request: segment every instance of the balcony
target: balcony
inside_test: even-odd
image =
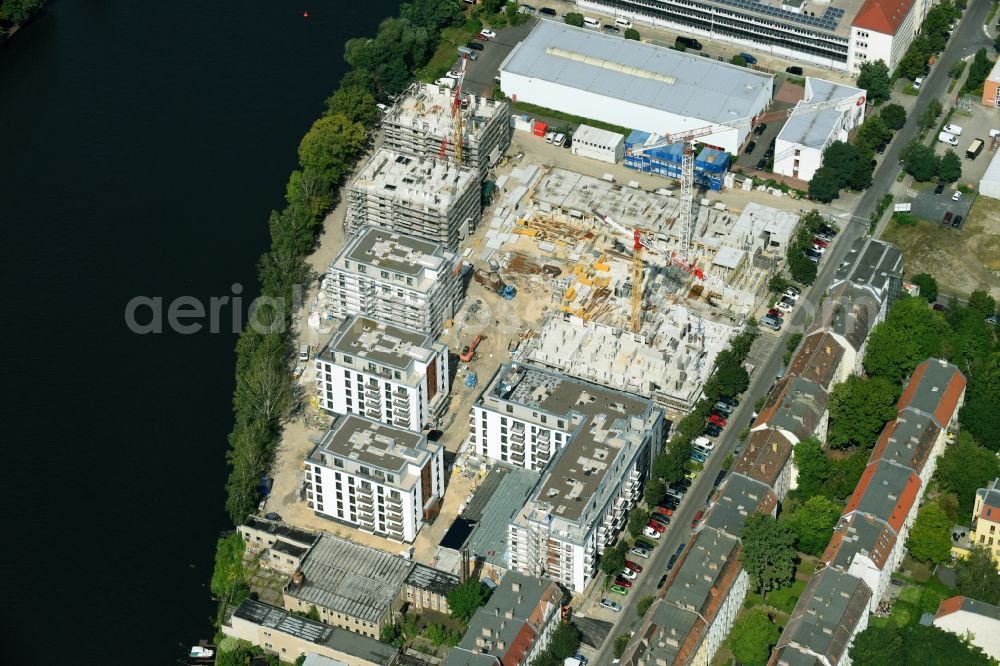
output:
[[[546,447],[536,449],[536,458],[539,463],[543,465],[548,463],[550,459],[551,455],[551,448]]]

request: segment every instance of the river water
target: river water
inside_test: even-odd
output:
[[[0,277],[4,292],[0,345],[2,474],[4,520],[0,612],[5,661],[27,664],[173,664],[198,637],[211,637],[214,607],[208,591],[214,541],[229,525],[223,509],[226,435],[231,427],[234,333],[135,335],[124,324],[125,305],[136,295],[163,298],[228,296],[241,284],[245,303],[255,294],[255,262],[267,244],[267,212],[281,205],[285,179],[295,165],[297,143],[344,72],[343,44],[349,37],[373,34],[381,18],[397,13],[398,1],[277,0],[138,2],[134,0],[55,0],[38,20],[20,31],[0,53]]]

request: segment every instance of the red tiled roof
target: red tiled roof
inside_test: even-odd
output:
[[[913,0],[866,0],[853,21],[852,26],[888,35],[895,35],[897,31],[913,6]]]
[[[939,618],[956,612],[960,610],[965,600],[965,597],[958,595],[941,601],[938,609],[935,614],[935,618]]]
[[[535,633],[528,624],[524,624],[501,659],[502,666],[519,666],[528,652],[536,637]]]
[[[911,471],[886,521],[898,535],[905,520],[916,499],[921,483],[920,479]],[[883,460],[869,463],[862,475],[854,492],[850,498],[844,512],[845,516],[858,509],[859,505],[871,486],[872,479],[879,470],[880,464],[891,465]]]
[[[966,378],[956,367],[939,397],[938,403],[934,410],[933,415],[937,422],[943,426],[947,425],[957,410],[959,401],[966,386]],[[906,385],[897,405],[897,409],[901,411],[910,405],[916,392],[919,388],[930,363],[939,361],[930,359],[917,366]]]

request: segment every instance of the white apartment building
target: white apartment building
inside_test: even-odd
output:
[[[890,74],[895,71],[907,49],[920,29],[922,22],[933,3],[929,1],[915,0],[866,0],[851,25],[848,59],[851,75],[858,75],[862,63],[882,60],[888,67]]]
[[[774,172],[809,182],[822,163],[823,151],[835,141],[847,142],[850,132],[864,122],[865,104],[858,105],[857,101],[865,99],[866,91],[811,77],[806,77],[804,98],[799,103],[775,139]],[[842,100],[836,107],[813,111],[807,110],[809,105]]]
[[[361,531],[376,534],[398,542],[412,542],[425,520],[438,511],[445,489],[443,448],[420,434],[352,414],[337,418],[306,458],[306,492],[308,506],[319,515],[357,527]]]
[[[317,395],[322,408],[336,414],[354,414],[406,429],[417,431],[434,422],[446,407],[450,390],[448,351],[447,346],[434,340],[430,335],[363,317],[354,316],[344,321],[315,359]]]
[[[330,264],[323,285],[329,295],[334,313],[343,318],[360,315],[398,326],[426,332],[435,338],[440,335],[445,321],[453,317],[461,303],[461,262],[457,256],[435,243],[379,229],[365,227],[358,230],[348,241],[340,253]]]
[[[362,226],[378,227],[428,240],[456,251],[460,239],[464,239],[476,227],[481,211],[480,179],[477,171],[432,157],[416,157],[383,148],[374,154],[350,186],[348,194],[348,206],[345,222],[348,233],[353,233]]]
[[[637,503],[654,454],[661,449],[664,436],[664,412],[650,400],[574,379],[555,372],[517,364],[501,365],[472,408],[470,434],[477,454],[531,470],[546,470],[525,505],[511,521],[507,532],[511,568],[531,575],[548,577],[581,592],[596,573],[596,558],[613,539],[624,524],[627,511]]]

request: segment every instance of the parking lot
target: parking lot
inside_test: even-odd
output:
[[[534,26],[537,20],[533,18],[518,26],[497,30],[497,38],[481,43],[485,49],[477,52],[477,59],[468,63],[463,89],[470,93],[481,96],[492,97],[496,85],[495,78],[498,73],[500,65],[515,45],[525,38]],[[456,52],[455,69],[460,67],[461,60]]]
[[[961,135],[957,137],[959,144],[953,147],[936,140],[938,135],[935,127],[933,139],[936,153],[942,156],[949,147],[956,152],[962,160],[962,176],[959,182],[977,187],[991,160],[996,153],[991,150],[992,144],[990,137],[990,129],[1000,129],[1000,119],[995,110],[984,107],[979,104],[974,104],[971,110],[971,114],[967,116],[957,111],[952,116],[948,124],[960,126],[962,130]],[[976,158],[971,160],[966,158],[966,151],[976,138],[984,140],[984,148]]]
[[[954,201],[952,197],[958,191],[953,188],[945,188],[941,194],[934,194],[934,188],[928,188],[919,192],[912,202],[912,208],[910,212],[920,218],[933,222],[941,223],[946,213],[951,212],[953,216],[962,216],[963,223],[969,212],[976,195],[962,195],[958,201]]]

